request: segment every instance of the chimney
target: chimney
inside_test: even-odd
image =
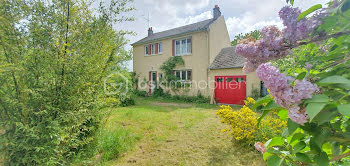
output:
[[[221,12],[219,7],[217,6],[219,5],[215,5],[215,7],[213,9],[213,18],[216,19],[221,16]]]
[[[153,32],[152,27],[149,27],[148,32],[148,36],[154,35],[153,34]]]

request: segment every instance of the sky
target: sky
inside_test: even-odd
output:
[[[215,5],[219,5],[222,15],[224,16],[230,37],[231,41],[238,33],[247,33],[254,30],[259,30],[265,26],[270,25],[276,25],[280,28],[284,27],[278,16],[278,12],[283,6],[287,5],[286,0],[135,0],[132,5],[137,9],[129,14],[135,18],[135,21],[123,23],[122,25],[115,26],[116,29],[124,29],[135,32],[136,36],[127,36],[131,43],[127,46],[127,49],[132,49],[130,44],[147,36],[147,32],[149,25],[150,25],[155,33],[177,27],[193,23],[212,18],[212,10]],[[330,1],[328,0],[295,0],[294,6],[305,10],[318,3],[324,4]],[[130,71],[132,71],[132,62],[128,62],[127,66]]]

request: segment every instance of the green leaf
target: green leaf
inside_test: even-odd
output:
[[[272,110],[264,110],[262,115],[258,118],[257,123],[258,121],[257,126],[259,127],[262,119]]]
[[[252,106],[252,110],[254,110],[260,106],[265,103],[271,102],[273,99],[269,96],[271,95],[268,95],[260,99]]]
[[[324,123],[326,123],[332,120],[333,119],[339,114],[338,111],[334,110],[327,109],[322,111],[315,117],[314,116],[313,122],[317,122],[320,125]]]
[[[284,109],[284,108],[278,105],[277,105],[273,100],[271,101],[263,108],[260,110],[265,110],[280,109]]]
[[[274,149],[274,148],[271,147],[267,149],[267,152],[274,154],[281,154],[283,153],[279,150]]]
[[[312,162],[310,158],[308,158],[310,157],[303,153],[296,153],[296,159],[295,157],[296,160],[301,162],[308,163]]]
[[[297,143],[293,148],[293,153],[295,153],[299,152],[305,148],[306,147],[306,143],[303,141],[301,141]]]
[[[320,81],[319,80],[319,84],[350,84],[350,80],[347,79],[341,76],[329,76],[331,77],[327,77]]]
[[[322,111],[322,110],[326,104],[324,103],[311,103],[307,105],[306,110],[307,113],[310,119],[311,122],[315,116]]]
[[[334,142],[331,144],[332,150],[332,155],[336,155],[334,156],[339,155],[340,155],[340,146],[339,142]]]
[[[269,157],[267,161],[267,165],[270,166],[281,166],[284,161],[284,159],[282,159],[276,155],[272,155],[274,156]]]
[[[319,166],[327,166],[329,165],[329,161],[328,156],[325,152],[321,152],[321,153],[317,155],[314,157],[315,163]]]
[[[338,106],[338,110],[342,115],[350,117],[350,104],[343,104]]]
[[[305,77],[307,73],[308,72],[303,72],[299,74],[296,78],[296,80],[303,80]]]
[[[296,133],[296,135],[295,133],[289,143],[290,144],[291,144],[295,141],[302,139],[305,135],[302,133]]]
[[[272,153],[266,152],[263,154],[263,158],[265,162],[269,157],[273,155]]]
[[[281,118],[280,119],[284,121],[285,120],[287,120],[288,116],[288,110],[286,109],[280,109],[282,110],[278,111],[277,115]]]
[[[270,139],[268,144],[265,144],[266,147],[279,146],[285,145],[284,144],[284,138],[280,137],[275,137],[271,139],[271,142]]]
[[[311,13],[323,7],[322,6],[321,4],[316,4],[318,5],[315,5],[311,7],[305,11],[300,14],[297,21],[299,21],[304,18]]]
[[[329,101],[329,100],[328,96],[327,96],[323,94],[319,95],[313,95],[311,99],[307,100],[306,99],[306,103],[325,103]]]
[[[294,0],[290,0],[291,5],[293,6],[294,4]]]
[[[290,134],[294,134],[293,133],[300,125],[294,122],[290,119],[288,119],[287,125],[288,129],[288,133]]]

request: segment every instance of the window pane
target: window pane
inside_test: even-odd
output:
[[[154,71],[152,74],[152,81],[156,82],[154,81],[156,81],[156,73]]]
[[[148,55],[148,48],[149,47],[145,46],[145,54]]]
[[[186,75],[186,71],[182,71],[182,80],[187,80]]]
[[[181,78],[180,71],[176,71],[175,74],[176,74],[176,78],[177,80],[181,80]]]
[[[243,78],[236,78],[236,80],[235,78],[236,82],[243,82]]]
[[[151,47],[151,54],[155,54],[155,44],[152,44]]]
[[[226,78],[226,82],[233,82],[233,78]]]
[[[186,39],[182,40],[181,41],[181,54],[185,54],[187,50],[186,49]]]
[[[157,52],[161,53],[162,51],[162,43],[159,43],[159,47],[158,45],[159,49],[158,47],[159,51]]]
[[[191,80],[191,77],[192,71],[188,70],[190,71],[187,71],[187,80]]]
[[[180,41],[176,41],[176,47],[175,54],[178,55],[180,54]]]
[[[216,82],[223,82],[223,78],[217,78]]]
[[[187,39],[187,53],[190,54],[191,52],[191,39]]]

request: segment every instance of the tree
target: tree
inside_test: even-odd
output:
[[[113,29],[112,24],[133,20],[129,17],[125,17],[121,14],[133,10],[129,5],[130,0],[113,0],[108,4],[100,3],[96,9],[92,5],[93,1],[66,0],[62,1],[22,1],[0,0],[0,90],[0,126],[5,130],[5,134],[1,135],[1,151],[6,163],[22,165],[53,165],[66,164],[81,150],[92,145],[94,141],[93,137],[100,124],[100,106],[99,101],[105,97],[103,89],[103,79],[110,73],[121,70],[120,64],[132,58],[124,48],[128,41],[125,36],[131,32],[125,31],[117,31]]]
[[[261,32],[259,30],[256,30],[252,31],[248,33],[245,34],[241,33],[235,36],[234,40],[232,42],[231,40],[231,45],[234,46],[236,46],[239,42],[239,41],[243,39],[248,39],[246,38],[251,37],[257,40],[261,38],[262,36],[261,37]]]

